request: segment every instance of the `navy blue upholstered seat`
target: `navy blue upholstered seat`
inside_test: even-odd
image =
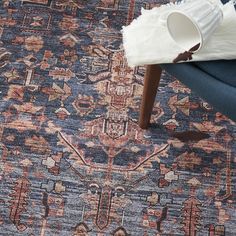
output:
[[[160,66],[191,89],[197,93],[201,97],[211,104],[216,110],[224,114],[236,122],[236,60],[221,60],[219,61],[212,61],[191,63],[173,64],[164,64]]]
[[[218,61],[214,61],[202,62],[198,62],[194,63],[198,68],[205,72],[224,83],[228,84],[228,85],[236,87],[236,60],[230,60],[228,61],[222,60]]]

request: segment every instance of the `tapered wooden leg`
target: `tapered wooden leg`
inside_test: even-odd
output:
[[[147,129],[149,125],[152,111],[157,91],[157,90],[161,76],[162,70],[160,66],[158,65],[148,65],[146,69],[146,71],[144,81],[143,95],[142,96],[141,107],[139,119],[139,126],[143,129]]]

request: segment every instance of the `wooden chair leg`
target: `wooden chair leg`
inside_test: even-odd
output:
[[[152,111],[156,96],[157,90],[161,76],[162,70],[160,66],[158,65],[148,65],[146,69],[146,71],[144,81],[143,96],[142,94],[141,109],[139,119],[139,126],[143,129],[147,129],[150,123],[150,120]]]

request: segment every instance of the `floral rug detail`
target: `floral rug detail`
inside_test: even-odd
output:
[[[143,84],[144,67],[131,68],[127,66],[122,47],[121,29],[139,15],[142,7],[148,9],[168,2],[161,0],[1,0],[0,5],[0,235],[7,236],[68,236],[91,235],[104,236],[108,235],[165,236],[177,235],[194,236],[222,236],[235,235],[236,230],[235,177],[236,148],[235,143],[236,128],[235,123],[215,111],[205,102],[176,80],[167,74],[163,74],[152,117],[152,126],[146,131],[139,128],[137,121]]]

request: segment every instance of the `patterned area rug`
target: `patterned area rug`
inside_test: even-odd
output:
[[[140,12],[141,7],[148,9],[168,2],[163,0],[7,0],[2,0],[0,8],[0,145],[0,236],[47,236],[116,235],[157,236],[161,235],[210,236],[236,235],[235,190],[235,123],[215,111],[206,103],[193,94],[190,90],[168,75],[164,73],[152,117],[153,126],[147,131],[139,129],[137,122],[143,83],[144,67],[132,69],[127,66],[122,49],[121,27],[130,23]]]

